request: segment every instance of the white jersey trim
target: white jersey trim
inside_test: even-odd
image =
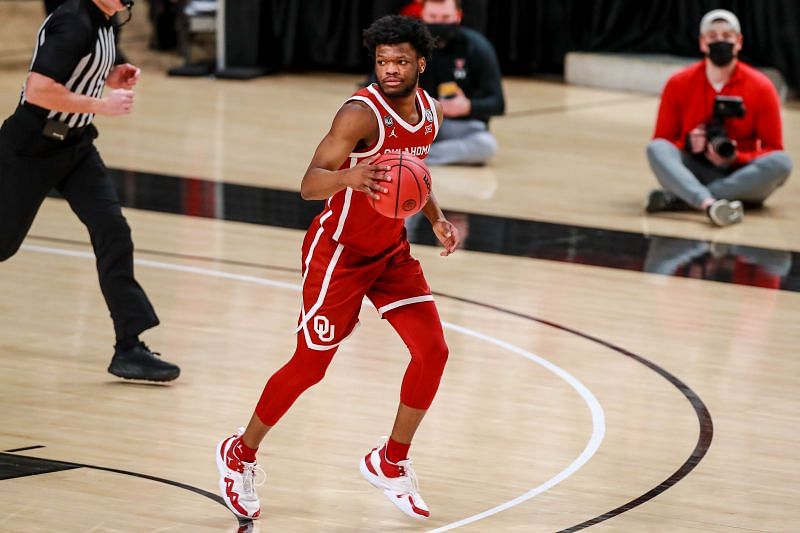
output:
[[[337,242],[343,231],[346,219],[349,212],[353,191],[349,186],[345,191],[345,194],[342,211],[339,216],[337,228],[332,237],[333,240]],[[357,160],[354,157],[351,161],[351,169]]]
[[[353,190],[348,187],[345,191],[345,198],[344,196],[342,211],[339,215],[337,226],[332,238],[337,243],[343,231],[345,222],[348,215],[352,198]],[[350,168],[354,168],[359,160],[355,157],[351,157]]]
[[[425,106],[420,95],[419,91],[416,91],[417,102],[419,103],[420,111],[420,119],[419,123],[413,126],[400,117],[386,101],[377,89],[376,90],[373,84],[367,87],[368,91],[374,95],[382,105],[392,116],[396,121],[408,131],[412,133],[415,133],[422,128],[426,121],[425,114]]]
[[[326,351],[337,347],[350,337],[358,328],[360,325],[360,321],[357,321],[352,330],[343,338],[339,341],[335,343],[327,345],[319,345],[313,342],[308,331],[307,323],[303,325],[303,331],[307,346],[311,349],[317,351]]]
[[[433,98],[425,91],[423,90],[425,96],[428,101],[433,117],[434,131],[434,141],[438,135],[439,129],[440,128],[438,116]]]
[[[348,335],[335,344],[327,345],[318,345],[312,341],[308,328],[308,323],[313,317],[324,301],[335,267],[343,250],[343,245],[339,244],[336,249],[327,268],[317,301],[307,313],[305,310],[305,304],[303,296],[303,291],[310,268],[311,260],[320,238],[324,232],[324,228],[321,226],[316,233],[304,262],[306,267],[302,282],[301,291],[301,317],[300,324],[295,328],[294,332],[296,333],[302,330],[307,345],[310,349],[318,351],[324,351],[336,347],[349,337],[355,330],[359,324],[358,323]],[[332,214],[331,210],[320,219],[321,223]]]
[[[387,312],[400,307],[417,303],[425,302],[430,301],[434,301],[433,295],[424,295],[404,299],[393,302],[376,309],[381,317]]]
[[[326,270],[317,300],[311,308],[306,313],[304,302],[302,308],[302,317],[300,327],[305,328],[308,321],[312,318],[322,305],[324,302],[333,272],[344,248],[344,245],[338,244],[336,249]],[[311,254],[311,249],[307,261],[310,262]],[[308,274],[308,268],[305,273]]]
[[[360,101],[366,103],[372,110],[376,116],[379,132],[379,137],[375,146],[367,152],[350,152],[350,158],[363,158],[371,156],[377,153],[382,148],[385,138],[385,133],[382,122],[382,117],[380,112],[373,102],[368,98],[361,96],[353,96],[344,103],[351,101]]]
[[[324,224],[324,223],[333,213],[333,211],[329,209],[329,211],[322,216],[319,221],[320,225]]]

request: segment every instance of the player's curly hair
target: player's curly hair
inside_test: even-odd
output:
[[[396,15],[388,15],[376,20],[363,33],[363,44],[374,58],[377,45],[390,45],[404,43],[409,43],[416,51],[418,55],[430,59],[435,43],[426,25],[417,19]]]

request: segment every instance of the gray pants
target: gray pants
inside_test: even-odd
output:
[[[655,139],[647,146],[647,155],[649,163],[663,189],[674,194],[691,206],[700,209],[703,202],[709,198],[733,200],[740,200],[747,203],[760,204],[786,181],[792,169],[792,161],[785,152],[771,152],[755,159],[750,163],[731,172],[695,158],[665,139]]]
[[[429,164],[435,165],[458,164],[468,164],[472,165],[485,163],[497,152],[497,142],[492,134],[488,131],[487,126],[482,120],[452,120],[445,119],[438,134],[436,142],[432,146],[430,152],[425,161]]]

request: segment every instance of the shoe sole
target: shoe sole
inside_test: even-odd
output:
[[[113,372],[110,369],[108,372],[113,375],[122,379],[133,381],[145,381],[157,383],[165,383],[173,381],[179,377],[179,374],[173,377],[161,378],[154,378],[134,377],[123,375]]]
[[[405,515],[420,521],[425,521],[429,518],[412,512],[409,512],[400,506],[398,502],[397,493],[388,489],[378,476],[372,474],[367,467],[365,458],[362,457],[359,464],[359,469],[363,477],[374,487],[382,490],[384,494],[392,503],[396,507]]]
[[[180,376],[180,370],[176,373],[174,375],[170,374],[163,377],[144,377],[127,375],[120,371],[115,369],[110,366],[107,370],[109,373],[117,377],[128,380],[145,381],[156,382],[160,383],[172,381],[176,379]]]
[[[226,496],[226,492],[227,486],[224,480],[227,473],[227,469],[222,458],[222,449],[225,443],[235,437],[228,437],[217,444],[215,451],[215,455],[216,463],[220,477],[218,485],[220,495],[227,508],[235,515],[240,518],[252,520],[259,518],[260,512],[254,517],[242,514],[232,506]]]

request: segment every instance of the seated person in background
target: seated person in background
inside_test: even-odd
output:
[[[727,280],[734,283],[776,289],[780,289],[784,278],[789,275],[792,267],[792,256],[791,252],[746,246],[658,236],[651,236],[643,269],[644,272],[681,276],[699,279]]]
[[[743,43],[739,20],[732,12],[719,9],[705,14],[700,25],[699,47],[707,58],[671,76],[663,91],[654,137],[646,150],[649,163],[663,189],[654,190],[649,193],[646,205],[646,212],[683,210],[691,208],[706,212],[712,223],[718,226],[725,226],[742,221],[743,205],[760,206],[790,175],[792,164],[790,158],[784,153],[779,98],[771,81],[757,70],[737,59]]]
[[[484,164],[497,152],[497,142],[487,128],[490,117],[504,114],[505,105],[500,70],[494,49],[487,39],[478,32],[460,26],[462,15],[460,0],[425,0],[422,12],[422,18],[437,41],[437,46],[425,72],[420,78],[420,85],[442,103],[445,119],[426,160],[427,164]]]

